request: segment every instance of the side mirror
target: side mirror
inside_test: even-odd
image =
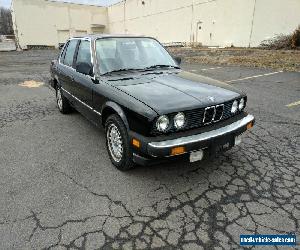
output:
[[[182,61],[181,57],[174,57],[174,59],[178,65],[180,65]]]
[[[92,65],[88,63],[82,62],[83,63],[78,63],[76,66],[76,71],[83,74],[88,75],[92,75],[93,71],[93,69]]]

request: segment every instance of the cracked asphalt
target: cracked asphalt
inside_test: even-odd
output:
[[[300,73],[284,72],[231,83],[248,93],[248,112],[256,116],[256,126],[244,135],[243,143],[213,159],[194,163],[178,162],[150,167],[140,167],[125,173],[117,171],[110,162],[105,147],[105,137],[102,130],[95,127],[78,113],[63,115],[57,111],[53,90],[48,86],[50,60],[56,56],[57,51],[41,51],[13,52],[0,53],[0,249],[147,249],[151,248],[180,249],[239,249],[239,234],[278,234],[295,233],[299,240],[300,204],[300,106],[286,107],[289,103],[300,101]],[[227,81],[269,73],[273,70],[236,67],[220,67],[209,70],[207,65],[182,65],[185,69],[217,79]],[[45,82],[42,86],[35,88],[20,86],[25,81]],[[274,247],[263,247],[263,249],[277,249]]]

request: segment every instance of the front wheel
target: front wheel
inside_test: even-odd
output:
[[[118,115],[114,114],[114,115],[109,116],[105,123],[106,139],[106,143],[107,149],[111,162],[115,165],[118,170],[124,171],[128,170],[134,167],[132,159],[132,152],[127,131],[126,127],[121,119]]]
[[[64,96],[60,87],[57,87],[56,90],[56,100],[59,111],[64,114],[70,113],[72,109],[69,103],[69,102],[65,96]]]

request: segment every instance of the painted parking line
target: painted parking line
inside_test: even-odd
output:
[[[193,72],[196,72],[200,70],[201,71],[213,70],[223,68],[221,67],[215,67],[211,68],[207,68],[195,70],[195,69],[189,71]]]
[[[267,76],[268,76],[281,73],[284,71],[277,71],[279,72],[275,72],[264,74],[258,75],[242,78],[241,78],[233,80],[225,81],[228,83],[236,82],[239,81],[251,79],[256,78]]]
[[[204,71],[210,70],[219,69],[223,67],[215,67],[211,68],[202,69],[200,70]]]
[[[287,105],[285,106],[289,107],[293,107],[299,105],[300,105],[300,100],[295,102],[294,102]]]

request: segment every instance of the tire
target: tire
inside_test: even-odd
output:
[[[72,111],[72,107],[71,107],[69,102],[65,96],[64,96],[60,87],[58,86],[56,89],[56,100],[57,106],[60,112],[64,114],[67,114],[71,112]]]
[[[118,115],[114,114],[109,116],[105,123],[106,141],[106,145],[109,156],[111,161],[116,168],[122,171],[126,171],[133,168],[134,164],[132,159],[133,157],[132,149],[131,148],[127,130],[121,118]]]

